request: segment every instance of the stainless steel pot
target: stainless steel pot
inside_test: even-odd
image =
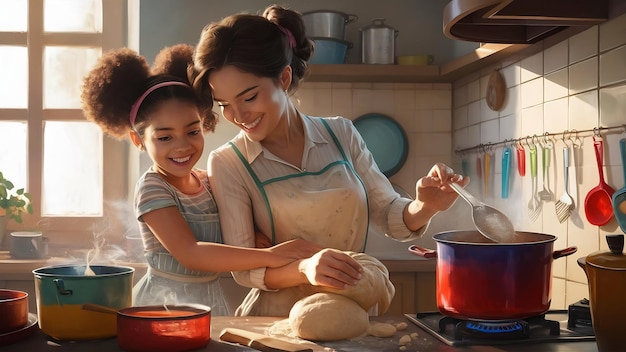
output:
[[[358,16],[337,11],[323,10],[317,10],[319,11],[314,11],[303,13],[303,18],[306,29],[307,36],[312,37],[332,38],[340,40],[345,40],[345,26],[349,23],[356,21]]]
[[[374,18],[371,24],[360,30],[361,36],[361,45],[362,49],[361,62],[365,64],[395,64],[396,48],[395,40],[398,34],[398,30],[384,24],[385,18]]]

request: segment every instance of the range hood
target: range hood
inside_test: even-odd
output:
[[[620,0],[489,0],[453,0],[445,7],[443,19],[445,35],[452,39],[475,42],[492,43],[523,44],[531,44],[544,39],[569,27],[576,26],[589,27],[609,20],[611,2],[625,2]]]

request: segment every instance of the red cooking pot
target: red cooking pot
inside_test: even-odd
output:
[[[429,250],[413,245],[409,247],[409,251],[425,258],[437,258],[436,271],[437,300],[438,308],[442,314],[461,319],[496,321],[522,319],[543,314],[549,310],[551,300],[552,260],[576,253],[577,247],[570,247],[563,250],[553,251],[553,246],[556,236],[526,232],[517,232],[515,243],[495,243],[488,240],[477,231],[451,231],[433,235],[438,250]]]
[[[207,306],[191,304],[192,305],[145,306],[124,308],[117,311],[117,337],[119,346],[124,350],[133,352],[142,351],[159,352],[188,351],[201,348],[207,345],[210,340],[210,330],[211,310]]]
[[[138,306],[120,309],[94,304],[83,304],[81,309],[116,315],[116,325],[118,344],[124,351],[139,352],[175,352],[195,350],[206,346],[210,340],[210,329],[211,311],[210,307],[198,304],[149,306]]]

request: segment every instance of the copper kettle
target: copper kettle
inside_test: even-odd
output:
[[[577,262],[584,270],[588,279],[592,320],[593,327],[599,352],[621,351],[624,347],[624,334],[623,319],[626,315],[626,305],[624,301],[626,294],[626,257],[623,253],[624,243],[624,234],[606,236],[610,252],[602,251],[593,253],[584,258],[579,258]]]

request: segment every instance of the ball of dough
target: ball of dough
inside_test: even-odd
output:
[[[351,299],[344,296],[330,293],[317,293],[299,300],[290,310],[289,321],[294,334],[300,338],[317,341],[333,341],[353,338],[364,334],[367,330],[369,326],[369,318],[368,314],[361,306]]]
[[[325,292],[339,294],[350,298],[358,303],[363,309],[368,310],[377,304],[378,312],[379,315],[387,311],[395,294],[395,288],[389,278],[389,273],[387,268],[377,259],[364,253],[345,251],[345,253],[349,255],[362,266],[363,270],[361,279],[356,285],[347,287],[343,289],[338,289],[322,286],[310,286],[310,292]]]

